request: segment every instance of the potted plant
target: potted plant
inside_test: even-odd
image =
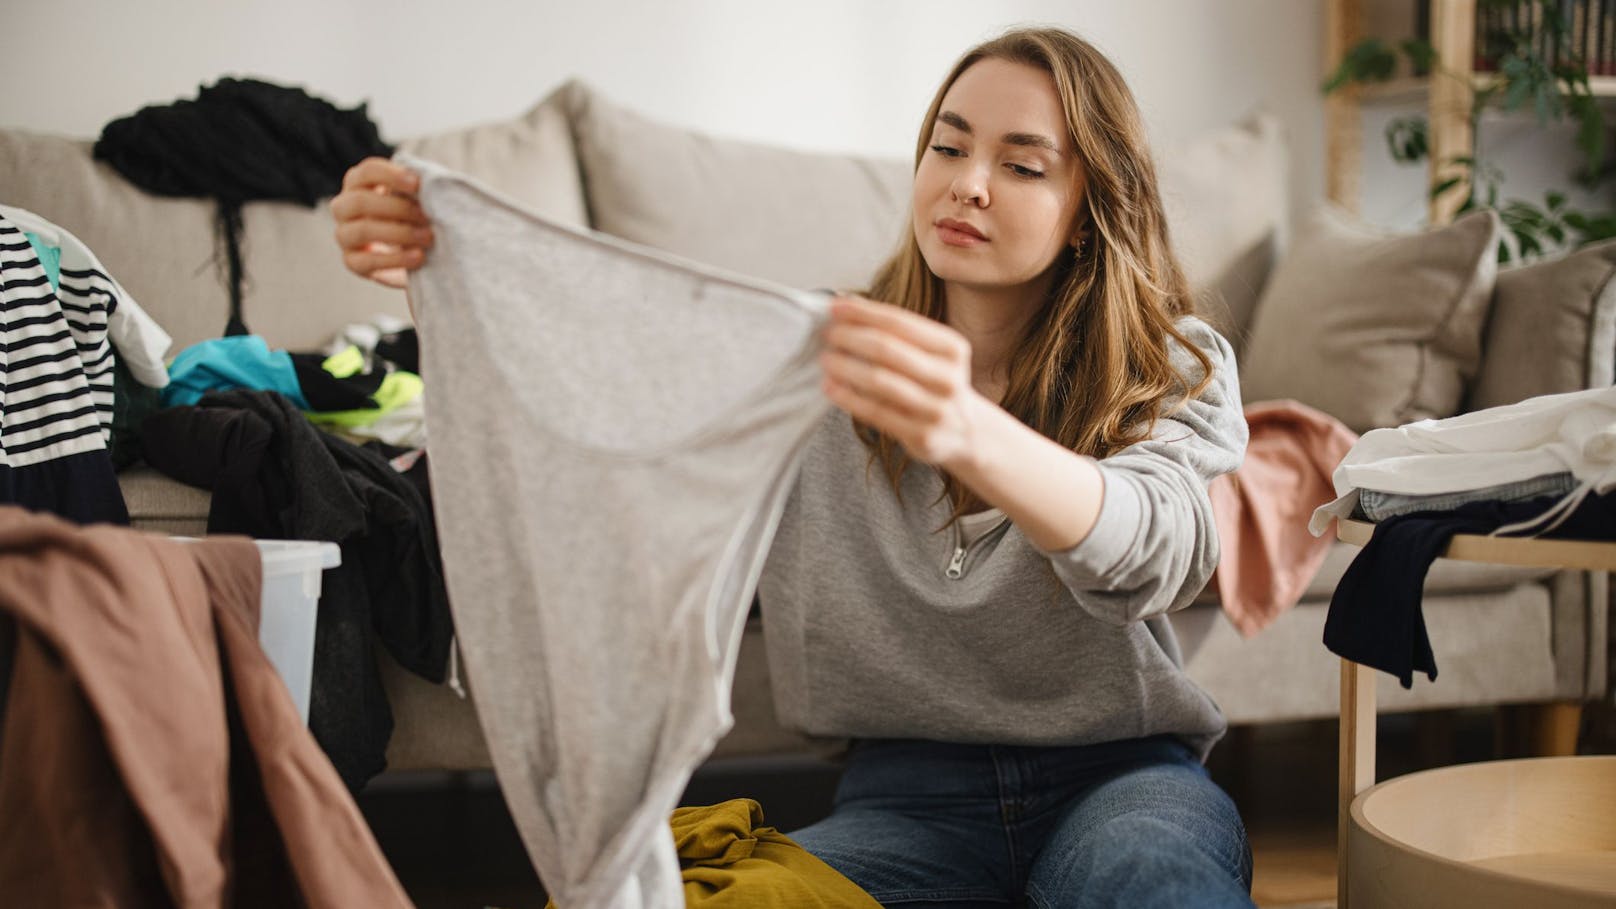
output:
[[[1504,174],[1482,155],[1480,120],[1486,110],[1520,111],[1530,107],[1540,124],[1569,120],[1577,125],[1576,142],[1583,161],[1570,179],[1591,190],[1616,172],[1607,149],[1605,115],[1589,84],[1588,61],[1573,39],[1569,4],[1553,0],[1479,0],[1478,57],[1491,69],[1471,77],[1443,69],[1435,48],[1424,38],[1414,37],[1394,45],[1374,37],[1350,47],[1337,68],[1322,84],[1325,95],[1352,85],[1389,81],[1397,72],[1400,59],[1406,59],[1415,73],[1463,81],[1472,98],[1470,117],[1475,151],[1443,161],[1449,176],[1429,187],[1431,200],[1453,193],[1465,193],[1459,212],[1485,208],[1496,210],[1514,242],[1500,245],[1500,261],[1535,258],[1559,248],[1574,248],[1616,235],[1616,211],[1593,212],[1573,207],[1563,191],[1548,191],[1540,204],[1522,199],[1499,199]],[[1398,117],[1388,125],[1385,136],[1390,157],[1401,163],[1419,163],[1429,158],[1428,123],[1424,116]]]

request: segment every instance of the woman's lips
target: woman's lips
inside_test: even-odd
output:
[[[984,237],[962,230],[944,223],[938,223],[935,227],[939,238],[944,244],[959,247],[971,247],[988,242]]]

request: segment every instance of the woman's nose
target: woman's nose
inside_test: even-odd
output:
[[[951,188],[954,199],[963,203],[984,206],[988,204],[988,197],[985,177],[975,168],[966,168],[955,179]]]

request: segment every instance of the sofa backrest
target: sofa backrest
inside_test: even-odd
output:
[[[472,175],[546,216],[595,228],[707,263],[803,287],[861,288],[894,247],[908,219],[911,163],[900,159],[804,152],[714,137],[644,118],[574,80],[514,119],[401,142],[402,149]],[[223,332],[228,293],[215,257],[214,207],[205,200],[156,198],[137,189],[90,155],[91,142],[0,128],[0,202],[31,210],[71,231],[90,246],[136,300],[175,338],[173,351]],[[1238,346],[1285,229],[1286,148],[1276,120],[1258,116],[1161,154],[1159,172],[1173,240],[1206,313]],[[274,347],[302,350],[320,347],[344,325],[381,313],[408,317],[403,295],[350,275],[340,262],[327,205],[310,210],[286,203],[252,203],[245,208],[246,324]]]

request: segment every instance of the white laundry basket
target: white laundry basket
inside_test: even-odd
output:
[[[323,571],[339,565],[342,559],[337,544],[326,542],[255,540],[261,555],[263,570],[259,632],[260,643],[287,686],[305,724],[308,718],[316,626]]]

